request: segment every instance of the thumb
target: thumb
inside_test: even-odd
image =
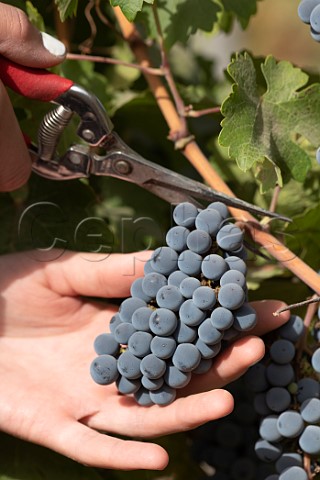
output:
[[[22,10],[0,2],[0,54],[19,64],[36,68],[44,68],[58,64],[64,59],[66,53],[66,49],[63,43],[51,36],[43,32],[40,32],[32,25],[27,16]]]

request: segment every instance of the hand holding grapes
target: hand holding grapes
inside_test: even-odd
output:
[[[0,428],[9,433],[46,446],[80,462],[105,468],[130,469],[163,469],[168,461],[167,454],[159,445],[143,442],[143,456],[141,452],[142,444],[138,441],[123,441],[98,432],[145,438],[186,430],[228,414],[233,408],[232,396],[220,388],[240,375],[264,355],[263,341],[251,335],[236,342],[217,358],[210,372],[196,377],[180,394],[180,398],[167,407],[140,407],[133,399],[119,395],[115,385],[101,386],[95,384],[89,375],[89,366],[94,356],[93,341],[96,335],[107,329],[107,325],[115,310],[111,305],[91,300],[87,297],[115,298],[128,296],[132,281],[143,274],[143,264],[150,254],[113,255],[105,259],[96,255],[67,253],[54,262],[36,262],[28,252],[2,256],[0,260],[1,321],[0,354],[0,374],[3,387],[0,402]],[[260,335],[287,320],[287,313],[275,319],[271,313],[281,306],[279,302],[256,302],[259,321],[253,333]]]
[[[0,2],[0,54],[5,57],[19,64],[36,68],[45,68],[53,66],[61,62],[65,57],[66,50],[62,43],[44,32],[40,33],[29,21],[26,15],[20,10]],[[27,180],[31,171],[31,160],[8,96],[3,85],[0,80],[0,109],[1,113],[0,124],[0,161],[1,165],[0,186],[0,191],[11,191],[23,185]]]

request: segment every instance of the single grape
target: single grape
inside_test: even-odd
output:
[[[164,378],[162,377],[155,379],[151,379],[143,375],[141,378],[141,383],[144,388],[150,391],[156,390],[162,387],[164,382]]]
[[[220,280],[220,285],[222,286],[229,283],[234,283],[238,284],[241,288],[245,289],[246,287],[246,279],[242,272],[238,270],[234,270],[230,269],[223,274]]]
[[[121,304],[119,308],[119,314],[122,322],[131,322],[132,320],[132,316],[135,311],[136,310],[141,307],[146,307],[147,305],[145,301],[139,298],[131,297],[126,299],[121,303]]]
[[[147,260],[144,266],[144,274],[146,275],[150,273],[154,272],[154,270],[151,264],[151,259]]]
[[[159,389],[154,391],[150,391],[150,397],[154,404],[165,406],[171,403],[175,400],[176,396],[176,390],[172,388],[167,385],[162,385],[164,386]]]
[[[210,319],[211,319],[212,325],[216,328],[220,330],[225,330],[229,329],[232,325],[234,320],[233,314],[230,310],[223,307],[217,307],[212,311]]]
[[[244,234],[242,230],[238,227],[233,224],[226,224],[221,227],[217,234],[216,239],[217,243],[223,250],[232,251],[237,250],[242,247],[243,238]]]
[[[214,209],[207,209],[200,211],[198,215],[195,220],[195,225],[197,229],[201,230],[206,232],[214,238],[219,229],[223,219],[218,211]]]
[[[137,403],[142,406],[149,406],[153,405],[153,402],[150,397],[150,393],[149,390],[148,390],[143,387],[141,387],[138,391],[134,393],[134,397]]]
[[[244,304],[239,308],[232,311],[234,320],[233,323],[233,328],[241,332],[248,331],[252,329],[256,325],[257,321],[256,311],[248,304]]]
[[[311,398],[304,400],[300,407],[300,412],[302,417],[305,422],[315,424],[320,422],[320,399],[318,398]]]
[[[225,342],[229,342],[233,341],[239,337],[241,333],[232,327],[228,329],[223,331],[223,341]]]
[[[318,373],[320,373],[320,347],[313,352],[311,359],[311,363],[314,370]]]
[[[159,358],[164,359],[170,358],[173,354],[175,350],[176,346],[176,340],[172,337],[154,336],[152,340],[150,345],[151,351],[154,354]]]
[[[116,381],[116,385],[119,392],[126,395],[132,394],[138,391],[141,385],[140,381],[138,380],[131,380],[127,378],[120,375],[119,376]]]
[[[306,472],[302,467],[297,466],[294,466],[290,467],[284,471],[279,475],[279,480],[308,480],[308,476]]]
[[[277,426],[279,433],[283,436],[287,438],[294,438],[300,435],[304,428],[304,422],[301,416],[298,412],[292,410],[288,410],[280,414],[277,422]],[[320,452],[320,445],[319,450]]]
[[[196,346],[190,343],[183,343],[178,345],[172,358],[173,364],[183,372],[187,372],[191,371],[196,368],[199,364],[201,359],[201,355],[199,351]]]
[[[190,381],[191,379],[191,372],[184,372],[172,364],[168,364],[170,365],[167,365],[166,371],[164,375],[164,379],[166,383],[166,384],[172,388],[177,389],[185,387]]]
[[[198,335],[200,339],[201,340],[205,343],[209,345],[212,345],[218,343],[222,340],[223,334],[223,333],[214,327],[213,326],[211,321],[210,318],[208,318],[202,322],[198,329]]]
[[[245,301],[245,293],[243,289],[238,285],[233,283],[228,284],[224,285],[220,288],[218,295],[218,300],[221,306],[228,309],[233,310],[239,309]]]
[[[152,312],[149,322],[149,326],[152,333],[156,335],[163,336],[167,336],[172,335],[176,328],[178,323],[177,318],[175,314],[172,310],[165,308],[158,308]]]
[[[272,362],[267,366],[267,370],[266,372],[269,383],[273,386],[284,387],[288,385],[293,382],[295,377],[294,370],[291,364],[286,364],[282,365]]]
[[[224,259],[220,255],[214,254],[210,254],[205,257],[202,262],[201,266],[201,270],[203,274],[207,279],[219,281],[222,276],[228,269],[228,265]]]
[[[195,305],[202,310],[205,310],[212,309],[216,302],[216,297],[215,292],[211,287],[205,286],[199,286],[193,293],[192,299]]]
[[[206,231],[197,229],[190,232],[187,238],[187,247],[192,251],[199,254],[203,254],[207,252],[208,252],[211,247],[212,243],[212,240],[209,234]]]
[[[154,272],[148,274],[143,278],[142,285],[143,292],[150,298],[155,298],[157,293],[160,288],[166,285],[167,285],[167,280],[165,276],[159,273]]]
[[[187,238],[190,232],[188,229],[182,226],[175,226],[168,230],[168,231],[166,235],[166,241],[167,245],[173,249],[178,252],[180,252],[186,249],[187,243]]]
[[[306,453],[310,455],[320,455],[320,426],[312,425],[308,425],[304,430],[299,439],[299,444],[302,450]]]
[[[151,341],[153,337],[150,333],[143,331],[138,331],[134,333],[133,333],[129,339],[128,344],[128,350],[134,355],[140,358],[145,356],[151,352],[150,347]]]
[[[244,376],[245,383],[251,391],[258,393],[258,392],[262,392],[268,389],[269,385],[266,374],[266,367],[260,361],[248,369]]]
[[[196,339],[197,335],[197,331],[194,327],[189,326],[182,322],[178,322],[177,328],[176,329],[173,335],[177,343],[191,343]]]
[[[207,209],[212,209],[218,211],[224,221],[226,219],[229,217],[229,212],[227,206],[223,203],[218,201],[210,203],[207,207]]]
[[[136,330],[132,323],[124,322],[126,323],[120,323],[115,329],[113,335],[114,335],[114,339],[120,344],[125,345],[127,344],[132,334],[136,332]]]
[[[300,404],[301,404],[306,400],[310,398],[320,398],[320,383],[312,378],[304,377],[297,382],[297,399]]]
[[[143,358],[141,361],[140,365],[140,369],[142,374],[150,379],[156,379],[162,377],[165,372],[166,368],[166,364],[165,361],[159,358],[155,355],[151,353]]]
[[[315,7],[319,5],[319,0],[303,0],[299,3],[298,10],[298,15],[302,22],[307,23],[305,24],[310,24],[310,17],[312,12]]]
[[[180,321],[189,326],[197,326],[204,320],[205,316],[205,312],[204,312],[195,305],[192,299],[187,299],[181,306],[179,312]]]
[[[210,359],[216,356],[217,356],[221,349],[221,342],[211,345],[205,344],[202,340],[198,338],[196,341],[195,345],[199,351],[203,359]]]
[[[120,317],[119,313],[116,313],[111,319],[109,324],[109,328],[111,333],[114,334],[114,331],[117,326],[121,323],[122,323],[122,321]]]
[[[320,42],[320,33],[316,32],[311,26],[310,30],[310,34],[313,40],[317,41],[315,42]],[[319,155],[317,151],[316,154],[316,159],[318,163],[320,163],[319,160]]]
[[[303,462],[302,457],[300,454],[292,452],[285,452],[280,456],[275,465],[276,469],[278,473],[282,473],[285,470],[291,467],[296,466],[302,467],[303,466]]]
[[[145,277],[139,277],[141,278],[137,278],[132,284],[130,289],[130,293],[132,297],[137,297],[143,300],[148,303],[151,300],[152,296],[151,298],[148,294],[147,296],[143,290],[142,285],[144,278]]]
[[[168,285],[161,287],[158,291],[156,295],[156,301],[159,307],[169,309],[173,311],[177,311],[180,307],[184,300],[184,298],[178,287]]]
[[[132,324],[136,330],[141,331],[146,331],[146,332],[150,331],[149,323],[150,317],[153,311],[151,308],[147,307],[142,307],[140,308],[139,308],[133,313],[132,318]]]
[[[286,339],[289,340],[294,343],[298,341],[303,334],[304,332],[304,325],[303,321],[299,316],[295,315],[291,315],[289,320],[283,325],[279,328],[279,332],[281,337]]]
[[[270,348],[270,356],[273,361],[277,363],[282,364],[290,363],[293,359],[295,355],[295,345],[291,341],[284,339],[281,339],[274,341]]]
[[[112,383],[117,379],[119,374],[117,368],[117,360],[113,356],[109,355],[100,355],[92,361],[90,368],[90,373],[94,381],[100,385],[108,385]]]
[[[129,379],[134,380],[141,377],[140,367],[141,359],[138,358],[130,352],[126,350],[119,356],[117,365],[119,373],[123,376]]]
[[[206,359],[202,358],[199,364],[192,372],[194,374],[203,374],[208,372],[211,368],[213,364],[213,363],[212,359]]]
[[[99,355],[105,354],[115,356],[119,353],[120,344],[116,341],[113,335],[109,333],[104,333],[97,336],[94,341],[94,348],[95,352]]]
[[[245,276],[247,272],[247,268],[246,264],[243,259],[240,258],[236,256],[232,255],[233,256],[229,256],[225,257],[225,261],[228,265],[230,270],[235,270],[239,271]]]
[[[277,424],[278,416],[274,415],[268,415],[261,420],[259,430],[260,437],[270,442],[278,442],[283,438],[279,431],[277,427]]]
[[[180,285],[180,291],[185,298],[190,299],[191,299],[195,290],[200,287],[201,283],[200,282],[197,278],[193,277],[188,277],[182,281]]]
[[[173,218],[175,222],[177,225],[189,228],[190,227],[194,227],[196,216],[197,218],[198,212],[198,211],[196,207],[192,204],[188,202],[184,202],[179,204],[174,208],[173,213]]]
[[[189,276],[179,270],[176,270],[169,275],[168,280],[168,285],[173,285],[179,287],[184,279],[189,278],[190,278]]]
[[[201,270],[202,256],[196,253],[189,250],[185,250],[179,255],[178,262],[178,268],[183,272],[188,275],[197,275],[199,274]]]
[[[282,449],[281,444],[273,444],[265,440],[261,439],[255,443],[254,449],[259,459],[265,462],[274,462],[278,459],[282,452]]]
[[[320,4],[318,4],[318,5],[314,7],[311,13],[310,18],[310,24],[313,31],[317,33],[320,33]]]
[[[291,400],[291,396],[287,389],[282,387],[271,387],[266,393],[266,406],[274,412],[280,413],[286,410],[290,406]]]
[[[151,257],[151,265],[153,269],[157,272],[165,275],[169,275],[171,273],[176,270],[178,259],[178,253],[170,247],[164,247],[160,247],[155,250],[154,251]]]

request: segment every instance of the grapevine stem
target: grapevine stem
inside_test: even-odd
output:
[[[292,252],[276,238],[266,231],[262,230],[260,225],[257,221],[249,212],[229,207],[230,213],[238,220],[246,221],[246,226],[254,240],[263,247],[277,260],[299,278],[314,291],[320,295],[320,276],[310,267]],[[195,141],[191,140],[180,150],[208,184],[213,188],[230,196],[235,197],[235,196],[228,186],[221,178],[209,162]],[[163,115],[170,129],[170,138],[174,138],[174,132],[179,133],[182,128],[181,118],[178,114],[174,104],[171,99],[169,94],[162,81],[158,76],[151,75],[145,70],[144,75]],[[151,67],[148,50],[146,46],[140,38],[135,26],[126,19],[119,7],[115,7],[114,11],[124,38],[127,40],[139,64],[145,67]]]
[[[221,108],[220,106],[204,109],[198,110],[194,110],[191,104],[185,108],[185,114],[183,114],[187,117],[191,117],[196,118],[206,115],[218,113],[221,113]]]
[[[282,312],[296,308],[314,303],[316,303],[320,302],[320,297],[318,296],[313,296],[312,298],[307,300],[295,303],[277,310],[272,314],[275,316],[279,316]]]

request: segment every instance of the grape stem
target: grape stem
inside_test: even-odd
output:
[[[246,222],[246,227],[250,233],[255,242],[261,245],[266,250],[279,262],[299,278],[314,291],[320,295],[320,277],[315,271],[292,252],[280,241],[264,229],[262,229],[260,224],[249,212],[229,207],[230,212],[236,219]],[[181,138],[185,128],[184,122],[161,79],[157,76],[148,74],[147,70],[143,70],[145,77],[161,111],[170,129],[169,138],[173,140],[176,138]],[[209,162],[194,139],[189,139],[181,150],[182,154],[186,157],[211,188],[224,193],[235,198],[235,195]],[[141,38],[134,24],[129,22],[118,7],[114,7],[114,12],[123,36],[126,40],[134,53],[138,63],[145,69],[152,67],[147,46]]]
[[[287,306],[277,310],[273,313],[274,316],[278,316],[285,311],[294,309],[295,308],[296,308],[307,305],[320,302],[320,296],[313,296],[313,297],[304,301],[298,302]]]

